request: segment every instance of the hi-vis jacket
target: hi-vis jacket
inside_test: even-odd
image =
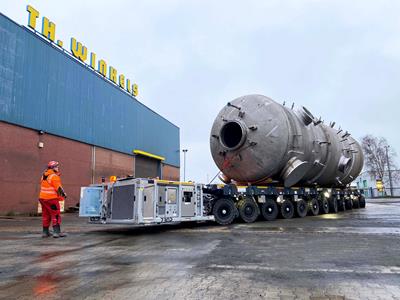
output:
[[[61,184],[61,180],[59,176],[56,174],[54,170],[50,169],[47,169],[42,176],[41,181],[41,186],[39,198],[44,200],[57,199],[62,198],[63,195],[64,197],[64,192]]]

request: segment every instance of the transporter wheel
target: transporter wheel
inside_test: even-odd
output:
[[[338,203],[336,198],[334,197],[333,197],[329,199],[329,212],[332,213],[338,213]]]
[[[319,204],[317,199],[314,198],[312,199],[308,202],[309,207],[309,211],[308,209],[310,215],[315,216],[319,214]]]
[[[296,215],[301,218],[305,217],[307,215],[307,211],[308,207],[307,206],[307,202],[305,200],[301,199],[295,202],[296,206]]]
[[[272,199],[268,199],[268,197],[264,203],[261,203],[260,208],[261,214],[264,219],[268,221],[271,221],[277,218],[278,214],[278,206],[274,200]]]
[[[338,206],[338,210],[341,211],[346,211],[346,208],[345,203],[343,199],[339,199],[337,200]]]
[[[353,203],[352,199],[346,199],[345,201],[344,199],[345,205],[346,210],[351,210],[353,207]]]
[[[328,214],[329,212],[329,204],[328,199],[324,198],[320,201],[320,212],[324,214]]]
[[[216,222],[221,225],[226,225],[231,224],[234,220],[236,216],[236,208],[232,200],[224,198],[219,198],[216,202],[213,207],[212,213],[213,213]]]
[[[360,197],[359,195],[359,207],[361,208],[365,208],[366,206],[366,204],[365,197],[361,195]]]
[[[353,199],[353,209],[357,209],[360,208],[360,204],[359,199]]]
[[[281,216],[285,219],[289,219],[293,217],[294,213],[294,206],[291,200],[285,199],[280,205],[280,210]]]
[[[242,220],[247,223],[251,223],[255,221],[258,217],[260,213],[259,208],[254,199],[250,198],[251,197],[248,197],[241,199],[238,203],[237,207],[239,212],[239,215]]]

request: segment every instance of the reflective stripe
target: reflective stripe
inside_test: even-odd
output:
[[[53,189],[41,189],[41,192],[52,193],[58,193]]]
[[[48,190],[53,191],[56,190],[52,187],[41,187],[42,190]]]
[[[40,192],[42,193],[49,194],[57,194],[57,192],[55,191],[45,191],[41,190]]]
[[[45,191],[41,190],[40,193],[49,194],[53,194],[57,195],[58,194],[54,191]]]

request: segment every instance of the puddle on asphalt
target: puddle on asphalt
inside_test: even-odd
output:
[[[47,297],[52,296],[57,289],[57,286],[63,283],[67,278],[68,277],[62,276],[58,276],[50,274],[47,274],[39,276],[32,278],[35,280],[33,288],[33,294],[36,296],[45,296]]]
[[[13,289],[18,294],[18,289],[23,289],[27,292],[31,290],[30,295],[36,297],[44,297],[48,298],[54,297],[60,288],[60,286],[64,285],[66,280],[72,278],[72,276],[58,275],[50,273],[37,276],[23,275],[14,277],[14,282],[11,283],[2,287],[5,290],[9,288]]]

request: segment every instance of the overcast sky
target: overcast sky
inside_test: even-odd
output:
[[[166,1],[73,1],[1,0],[0,11],[22,25],[27,25],[26,5],[30,4],[57,25],[56,38],[64,41],[64,47],[69,48],[70,38],[75,37],[92,51],[139,84],[139,100],[180,127],[182,148],[188,148],[186,178],[202,182],[218,173],[209,151],[209,134],[214,118],[227,102],[242,95],[257,93],[268,96],[279,102],[295,103],[306,106],[313,114],[327,121],[334,121],[358,139],[365,134],[384,136],[400,155],[399,113],[400,87],[400,1],[313,1],[309,0],[283,1]]]

